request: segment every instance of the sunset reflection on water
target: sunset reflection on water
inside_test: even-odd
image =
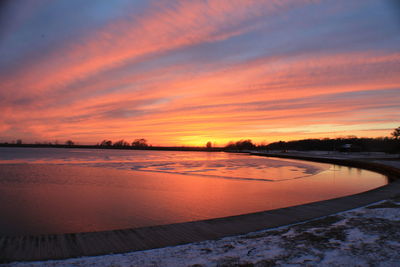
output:
[[[219,159],[221,174],[216,166],[210,175],[194,175],[178,169],[167,172],[142,171],[137,169],[118,168],[103,165],[98,167],[88,165],[36,163],[26,164],[11,164],[3,159],[0,171],[0,212],[3,218],[0,222],[0,235],[71,233],[140,227],[198,220],[242,214],[285,207],[348,195],[369,190],[387,184],[386,176],[364,170],[334,165],[299,161],[251,157],[244,155],[222,155],[225,153],[183,152],[176,162],[190,160],[191,154],[196,161],[204,161],[202,166],[207,166],[207,162]],[[226,165],[232,162],[244,161],[248,165],[246,174],[245,164],[236,172],[232,170],[236,177],[252,177],[264,175],[258,179],[230,179],[226,177]],[[266,173],[259,170],[254,163],[271,164],[269,177],[296,177],[302,174],[304,178],[281,180],[264,180]],[[152,151],[154,159],[158,157],[158,161],[169,153]],[[141,151],[130,151],[130,153],[140,155]]]

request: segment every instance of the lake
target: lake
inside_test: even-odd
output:
[[[135,150],[32,148],[0,148],[0,235],[51,234],[110,230],[176,223],[236,215],[285,207],[359,193],[387,184],[387,177],[380,174],[365,170],[335,165],[285,159],[260,157],[243,154],[216,152],[144,151]]]

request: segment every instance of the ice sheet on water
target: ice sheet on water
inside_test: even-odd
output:
[[[278,159],[262,158],[243,154],[198,152],[145,151],[121,150],[81,149],[28,148],[0,148],[0,163],[61,164],[111,168],[120,169],[149,172],[160,172],[218,178],[251,180],[272,181],[278,181],[301,178],[313,175],[327,168],[324,164],[305,163],[300,161]]]

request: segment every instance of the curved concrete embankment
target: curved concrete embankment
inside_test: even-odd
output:
[[[385,186],[362,193],[344,197],[285,208],[236,216],[192,222],[140,228],[97,232],[68,234],[46,235],[11,237],[4,236],[0,237],[0,262],[31,260],[60,259],[66,258],[143,250],[194,242],[214,239],[256,231],[300,222],[363,206],[378,201],[394,197],[400,193],[400,169],[381,164],[355,160],[324,158],[274,154],[256,154],[262,156],[272,156],[306,160],[343,165],[366,169],[381,173],[389,177],[392,182]]]

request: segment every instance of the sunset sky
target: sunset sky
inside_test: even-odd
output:
[[[400,125],[400,7],[395,0],[327,0],[205,1],[57,0],[11,0],[0,3],[0,142],[21,139],[25,142],[65,140],[70,139],[81,144],[95,144],[104,139],[132,141],[137,138],[146,138],[152,145],[204,145],[208,140],[224,146],[230,140],[251,139],[256,143],[309,138],[356,136],[363,137],[388,136],[392,130]]]

